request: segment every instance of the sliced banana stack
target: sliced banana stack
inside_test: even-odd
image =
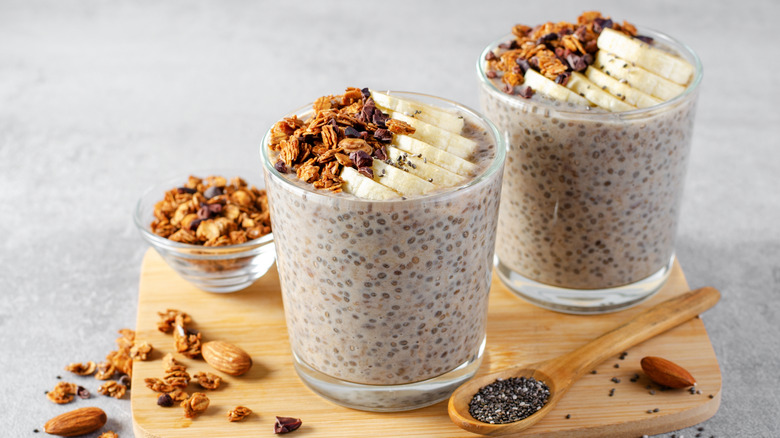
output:
[[[344,167],[340,176],[344,183],[342,187],[343,191],[358,197],[373,200],[385,200],[408,196],[424,195],[443,188],[453,187],[464,183],[477,172],[479,166],[470,160],[478,148],[478,143],[461,135],[465,123],[463,117],[445,110],[421,102],[405,99],[372,90],[371,96],[377,107],[393,118],[407,123],[415,129],[414,133],[407,135],[395,134],[391,144],[386,146],[388,158],[385,162],[375,158],[372,163],[373,180],[350,167]]]
[[[604,28],[597,41],[598,50],[593,63],[583,73],[573,72],[565,87],[530,69],[524,74],[525,84],[538,92],[555,99],[587,106],[596,106],[612,112],[620,112],[653,106],[682,94],[694,75],[694,68],[690,63],[681,58],[654,47],[645,42],[609,28]]]

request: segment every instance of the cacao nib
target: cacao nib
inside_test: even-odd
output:
[[[392,141],[393,137],[393,134],[388,130],[384,128],[378,128],[374,133],[373,137],[383,142],[388,142]]]
[[[516,64],[520,66],[522,70],[522,73],[525,74],[525,72],[531,68],[531,66],[528,60],[520,58],[516,58]]]
[[[486,77],[493,79],[497,77],[498,76],[496,72],[492,70],[490,70],[486,72]]]
[[[360,136],[360,132],[356,129],[354,127],[348,126],[345,130],[345,136],[351,138],[356,138]]]
[[[278,160],[274,165],[275,170],[276,170],[281,173],[287,173],[288,171],[286,164],[281,160]]]
[[[585,40],[587,32],[587,26],[583,25],[579,27],[574,31],[574,36],[581,42]]]
[[[208,204],[208,206],[207,207],[212,216],[222,211],[222,204],[218,203],[214,203],[212,204]]]
[[[189,226],[190,231],[196,231],[199,225],[202,221],[204,219],[194,219],[190,224],[190,228]]]
[[[223,194],[223,190],[221,187],[215,186],[211,186],[204,191],[204,195],[206,199],[210,199],[216,196],[219,196]]]
[[[593,26],[593,30],[596,34],[600,34],[604,28],[612,28],[613,26],[613,21],[610,19],[599,18],[601,17],[594,19]]]
[[[492,51],[489,51],[485,56],[485,60],[488,61],[494,60],[498,58],[497,57]]]
[[[359,168],[366,167],[371,168],[373,159],[365,152],[361,150],[357,150],[359,151],[351,152],[349,155],[350,160]]]
[[[563,72],[556,77],[555,82],[563,86],[566,86],[570,77],[571,73],[569,72]]]
[[[514,94],[514,88],[512,85],[508,84],[504,84],[503,87],[503,91],[506,93],[511,95]]]
[[[387,155],[384,146],[380,146],[379,148],[375,149],[373,153],[373,157],[383,161],[387,159]]]
[[[208,207],[204,205],[203,205],[198,209],[197,214],[198,219],[204,220],[209,219],[211,215],[210,211]]]
[[[512,69],[512,72],[518,74],[523,74],[522,68],[518,65],[514,65]]]
[[[594,60],[593,56],[589,53],[587,53],[583,55],[582,58],[587,65],[592,65],[592,64]]]
[[[389,117],[383,113],[383,112],[379,110],[375,110],[372,117],[373,123],[380,127],[381,128],[386,128],[386,121]]]
[[[515,93],[519,96],[527,99],[532,97],[534,93],[534,90],[529,86],[526,85],[519,87],[517,93]]]
[[[368,87],[366,87],[361,89],[361,92],[364,98],[369,98],[370,96],[370,91]]]
[[[279,434],[291,432],[301,427],[302,423],[301,419],[294,418],[290,417],[281,417],[277,416],[276,421],[274,427],[274,433]]]
[[[193,194],[197,192],[197,190],[192,188],[184,187],[180,187],[176,189],[178,193],[184,193]]]
[[[518,48],[516,39],[499,44],[498,46],[499,48],[507,50],[512,50]]]
[[[641,35],[636,35],[635,38],[640,40],[648,44],[653,44],[654,40],[652,37]]]
[[[89,399],[91,395],[89,391],[85,388],[81,386],[77,386],[77,394],[80,398],[85,399]]]
[[[528,60],[529,65],[535,69],[539,70],[539,62],[537,57],[535,55]]]
[[[572,70],[579,72],[583,71],[587,68],[587,64],[583,58],[574,54],[570,54],[566,59]]]
[[[559,39],[559,37],[558,33],[553,32],[545,35],[539,38],[536,42],[537,45],[542,44]]]
[[[165,393],[167,394],[162,394],[158,397],[157,404],[162,407],[170,407],[174,405],[172,397],[169,394]]]
[[[359,173],[367,177],[368,178],[373,179],[373,169],[370,167],[359,167],[358,170]]]

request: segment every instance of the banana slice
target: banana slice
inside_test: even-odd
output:
[[[650,95],[631,87],[628,83],[620,82],[602,71],[590,65],[585,72],[585,76],[595,84],[615,96],[622,99],[627,103],[635,106],[639,108],[643,108],[653,106],[663,102],[662,101]]]
[[[684,91],[685,87],[663,78],[614,55],[603,50],[599,50],[597,54],[593,65],[614,78],[620,80],[624,80],[632,87],[646,93],[665,101],[674,98]]]
[[[372,200],[386,200],[399,198],[401,195],[397,192],[373,180],[362,175],[356,170],[350,167],[344,167],[341,172],[340,176],[343,181],[342,190],[357,197]]]
[[[442,129],[458,134],[461,132],[464,126],[464,121],[463,117],[449,112],[445,110],[420,102],[403,99],[384,93],[370,90],[371,96],[378,107],[386,112],[396,112],[411,116],[426,123],[437,126]]]
[[[612,53],[662,77],[682,85],[688,84],[693,76],[694,70],[692,65],[680,57],[673,55],[651,46],[644,42],[609,28],[604,28],[597,41],[598,48],[605,51]]]
[[[466,178],[443,168],[418,156],[410,154],[392,146],[387,146],[386,149],[389,159],[396,165],[408,172],[434,184],[435,186],[444,188],[456,186],[465,182]]]
[[[534,70],[528,69],[524,76],[524,84],[529,86],[535,91],[543,94],[551,98],[584,106],[592,106],[588,100],[564,87],[550,80]]]
[[[454,173],[465,176],[470,176],[476,173],[477,169],[477,165],[458,156],[419,140],[406,135],[395,135],[392,144],[401,150],[413,155],[418,155],[426,160]]]
[[[391,111],[389,114],[391,118],[402,121],[415,128],[415,132],[409,135],[411,137],[429,144],[440,149],[462,158],[468,159],[473,155],[479,145],[474,141],[452,132],[441,129],[436,126],[426,123],[414,117],[410,117],[396,111]]]
[[[375,181],[394,190],[402,195],[408,196],[425,194],[437,189],[434,184],[410,173],[385,163],[378,159],[374,159],[372,167]]]
[[[572,72],[571,76],[568,81],[566,87],[583,96],[591,102],[602,108],[612,112],[630,111],[637,108],[632,105],[626,103],[609,93],[605,91],[579,72]]]

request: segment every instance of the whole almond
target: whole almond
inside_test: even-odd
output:
[[[222,341],[211,341],[202,345],[202,353],[203,357],[207,363],[216,369],[230,375],[237,376],[244,374],[252,367],[252,359],[244,350],[232,344]]]
[[[666,359],[659,357],[648,356],[643,358],[640,363],[643,370],[652,381],[660,385],[672,388],[682,388],[694,386],[696,382],[692,375],[686,370],[680,366]]]
[[[107,419],[105,412],[99,408],[93,407],[81,408],[65,413],[53,418],[47,422],[44,427],[45,432],[49,434],[65,437],[71,437],[83,435],[98,430],[106,423]]]

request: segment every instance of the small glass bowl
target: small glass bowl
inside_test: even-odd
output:
[[[257,171],[226,169],[217,169],[212,171],[200,171],[174,178],[153,186],[146,190],[137,203],[134,214],[134,221],[141,235],[180,276],[198,288],[206,291],[220,293],[234,292],[245,288],[264,275],[275,262],[275,251],[272,233],[241,244],[215,247],[207,247],[176,242],[154,234],[150,226],[154,218],[153,212],[156,203],[163,199],[165,193],[174,188],[184,186],[190,174],[203,178],[213,175],[222,176],[229,180],[237,175],[242,178],[250,185],[264,190],[265,184],[262,175],[256,175]]]

